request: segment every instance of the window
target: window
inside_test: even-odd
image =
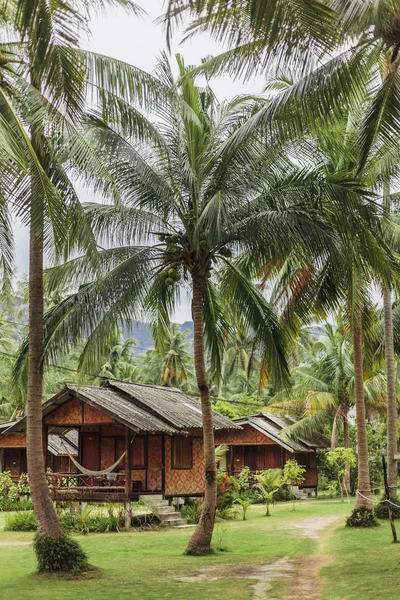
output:
[[[192,438],[188,437],[178,436],[174,436],[172,439],[172,469],[192,469]]]

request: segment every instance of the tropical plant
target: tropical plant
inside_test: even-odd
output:
[[[338,447],[330,450],[326,455],[326,460],[329,465],[334,468],[336,473],[341,495],[342,501],[344,500],[344,495],[343,490],[346,494],[349,501],[350,486],[345,483],[350,482],[350,468],[355,466],[357,462],[355,453],[352,448],[344,448]]]
[[[267,85],[280,86],[281,93],[239,133],[241,143],[251,132],[252,128],[277,127],[283,137],[297,135],[319,128],[322,122],[330,122],[356,104],[360,107],[355,144],[356,158],[354,162],[359,171],[365,167],[371,149],[378,151],[383,161],[380,182],[383,186],[385,219],[390,219],[391,207],[390,180],[394,170],[398,170],[399,139],[397,133],[400,118],[399,53],[400,36],[398,24],[398,4],[396,0],[385,0],[377,2],[373,0],[335,0],[328,6],[325,2],[315,1],[303,4],[300,12],[296,3],[278,1],[271,4],[263,0],[243,0],[228,2],[220,0],[189,2],[182,0],[170,0],[167,15],[170,25],[172,17],[180,18],[187,11],[199,17],[189,28],[190,32],[207,29],[218,39],[231,43],[231,49],[203,64],[201,69],[210,75],[226,70],[248,77],[260,70],[271,73],[266,67],[271,65],[275,67]],[[386,370],[388,417],[387,422],[389,446],[388,463],[388,479],[392,493],[396,494],[397,464],[394,458],[396,447],[396,406],[391,297],[394,283],[389,281],[382,286],[384,303]],[[295,29],[291,26],[295,14],[298,19]],[[361,383],[358,398],[361,403]]]
[[[270,469],[255,474],[254,477],[257,482],[254,486],[259,490],[266,504],[266,516],[270,516],[270,512],[269,508],[271,503],[273,502],[274,496],[281,488],[284,482],[282,476],[283,474],[281,469]]]
[[[128,115],[133,113],[124,101],[141,90],[137,71],[120,62],[92,54],[79,48],[80,34],[88,28],[88,2],[33,0],[15,0],[2,3],[1,25],[6,41],[1,45],[0,126],[0,156],[3,175],[1,183],[1,224],[2,248],[1,263],[5,285],[9,279],[13,246],[9,223],[10,207],[30,226],[29,300],[29,333],[27,387],[27,454],[28,470],[31,476],[31,492],[39,532],[34,546],[43,557],[45,544],[51,545],[54,552],[72,552],[76,545],[65,539],[49,496],[45,477],[42,426],[43,368],[43,322],[44,304],[43,281],[43,261],[45,249],[59,258],[65,247],[90,248],[96,254],[96,246],[82,216],[81,207],[71,178],[94,183],[95,188],[109,191],[115,188],[113,178],[83,135],[82,126],[86,118],[107,118],[117,105]],[[130,0],[115,0],[119,4],[136,9]],[[73,556],[64,554],[65,564],[73,567]],[[90,88],[91,111],[87,111],[86,96]],[[100,0],[90,5],[102,7],[108,3]],[[59,569],[59,557],[55,556],[53,565]],[[11,205],[4,204],[5,198],[14,198]],[[83,566],[82,554],[77,551],[77,558]],[[16,374],[20,375],[21,365],[17,365]]]
[[[133,357],[132,348],[137,344],[133,338],[128,338],[128,339],[120,341],[112,347],[109,353],[107,362],[103,364],[97,376],[97,380],[100,385],[102,385],[106,379],[116,379],[124,381],[133,381],[137,379],[138,370]]]
[[[241,507],[242,515],[242,520],[246,520],[246,514],[248,511],[252,503],[251,500],[245,497],[239,497],[235,499],[234,503],[239,505]]]
[[[292,368],[293,383],[290,389],[279,392],[272,400],[272,410],[286,411],[298,417],[297,422],[286,431],[296,438],[308,437],[315,431],[322,431],[327,426],[331,427],[331,450],[336,447],[339,426],[342,422],[344,448],[349,448],[349,412],[355,405],[353,353],[349,328],[344,321],[342,313],[338,313],[335,324],[327,323],[323,326],[311,326],[312,336],[302,336],[295,349],[295,359],[297,363]],[[371,365],[364,364],[364,390],[366,402],[366,414],[369,419],[386,414],[386,382],[381,370],[380,361],[373,360]],[[349,468],[344,475],[343,485],[347,494],[350,490]],[[373,349],[378,344],[373,332],[369,332]]]
[[[306,468],[300,465],[299,465],[297,461],[293,459],[289,459],[285,463],[282,476],[282,480],[283,484],[288,485],[291,491],[293,500],[293,510],[295,510],[295,503],[296,497],[293,491],[293,487],[301,485],[304,481],[304,473],[306,472]]]
[[[49,291],[84,282],[79,290],[49,311],[46,323],[46,348],[51,356],[57,356],[69,343],[84,335],[89,335],[80,360],[80,369],[92,372],[105,344],[122,322],[129,322],[144,313],[152,324],[158,343],[162,343],[169,329],[171,315],[183,289],[191,290],[194,327],[194,355],[196,378],[202,406],[205,459],[205,499],[200,523],[189,544],[188,553],[209,552],[214,520],[216,496],[215,450],[209,385],[205,360],[207,347],[212,373],[221,373],[221,355],[230,326],[225,317],[224,305],[235,302],[245,328],[258,332],[260,371],[278,382],[288,377],[284,353],[287,331],[278,321],[277,313],[252,281],[260,266],[275,258],[297,253],[316,259],[336,250],[332,234],[315,210],[321,195],[328,200],[332,187],[328,180],[315,184],[316,174],[288,159],[285,149],[256,140],[232,153],[224,149],[236,129],[258,106],[258,98],[238,98],[229,103],[219,104],[210,88],[202,89],[196,87],[180,56],[178,62],[183,83],[176,84],[165,56],[158,71],[166,103],[156,115],[161,121],[152,128],[158,133],[156,141],[135,145],[129,136],[122,137],[117,123],[115,127],[91,126],[91,141],[104,159],[110,161],[110,169],[119,185],[124,202],[117,206],[89,204],[85,212],[99,243],[107,241],[108,249],[98,253],[97,263],[90,254],[71,259],[64,265],[50,270],[48,280]],[[335,175],[335,185],[341,186],[340,178]],[[274,166],[267,169],[273,157]]]

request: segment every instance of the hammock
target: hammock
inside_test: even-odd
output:
[[[87,469],[80,464],[74,457],[74,456],[70,454],[64,444],[63,440],[60,441],[66,453],[71,460],[81,473],[85,475],[97,477],[101,477],[109,474],[114,470],[126,455],[126,450],[120,457],[114,464],[107,468],[99,471],[95,471]]]

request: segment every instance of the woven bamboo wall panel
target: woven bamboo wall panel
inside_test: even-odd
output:
[[[101,411],[85,403],[84,406],[84,423],[112,423],[113,419],[108,415]]]
[[[193,464],[192,469],[171,469],[171,438],[167,436],[165,451],[166,473],[166,485],[165,494],[178,496],[183,495],[198,494],[204,492],[204,465],[203,442],[201,438],[193,438]]]
[[[218,431],[215,435],[215,441],[216,445],[224,444],[231,445],[258,444],[275,444],[275,442],[265,435],[258,431],[250,425],[244,424],[242,430],[228,431]]]
[[[80,425],[82,422],[82,403],[78,398],[73,398],[67,402],[52,412],[52,413],[45,417],[44,422],[47,424],[59,424]]]
[[[26,447],[26,433],[11,433],[7,435],[0,435],[0,447],[17,447],[22,448]]]

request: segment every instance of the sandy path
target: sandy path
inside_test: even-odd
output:
[[[320,582],[318,576],[319,570],[329,562],[329,557],[325,552],[326,540],[332,532],[333,526],[343,520],[343,516],[334,516],[332,517],[319,517],[303,519],[293,524],[293,529],[298,531],[304,537],[320,540],[317,551],[313,556],[296,559],[282,558],[273,563],[258,566],[232,565],[211,566],[198,571],[196,575],[178,578],[177,581],[192,583],[203,581],[215,581],[222,578],[236,578],[254,580],[252,600],[319,600]],[[290,590],[287,594],[277,596],[269,593],[273,587],[273,581],[287,579]]]

